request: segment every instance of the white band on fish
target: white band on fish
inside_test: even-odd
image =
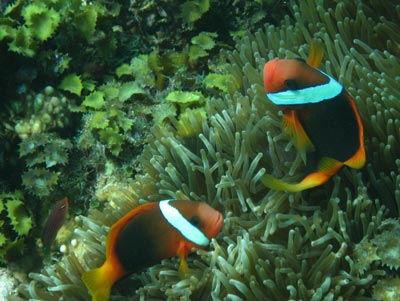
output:
[[[282,92],[270,93],[266,93],[268,99],[272,101],[275,105],[295,105],[311,103],[316,103],[333,98],[339,95],[342,91],[343,87],[340,83],[330,76],[322,71],[318,69],[321,73],[328,77],[329,79],[328,83],[316,86],[305,88],[298,90],[287,90]]]
[[[210,240],[205,236],[203,232],[193,225],[174,207],[169,204],[170,200],[159,201],[159,207],[162,214],[169,224],[177,230],[188,240],[192,242],[197,245],[203,246],[207,246],[209,244]]]

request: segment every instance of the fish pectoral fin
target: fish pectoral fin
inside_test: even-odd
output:
[[[186,278],[189,272],[189,270],[185,256],[184,258],[180,258],[179,272],[182,278]]]
[[[184,241],[181,241],[178,248],[177,253],[180,259],[179,272],[182,278],[186,278],[189,272],[188,264],[186,259],[189,252],[188,247]]]
[[[282,123],[282,127],[284,132],[289,136],[291,140],[299,151],[306,152],[314,151],[314,146],[309,138],[302,125],[298,119],[296,112],[293,110],[289,110],[284,113]]]

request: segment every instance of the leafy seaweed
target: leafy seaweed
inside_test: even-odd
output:
[[[76,95],[80,97],[83,86],[80,77],[74,73],[75,74],[70,74],[64,77],[64,78],[61,83],[58,87],[63,90],[67,91]]]
[[[23,173],[22,177],[22,181],[25,187],[32,193],[40,197],[49,195],[52,190],[57,183],[58,179],[58,173],[57,168],[61,165],[67,164],[69,151],[72,147],[72,143],[66,139],[62,139],[53,134],[34,134],[23,140],[20,144],[19,153],[20,151],[20,157],[25,159],[28,170]]]
[[[26,250],[27,236],[33,228],[33,221],[30,213],[27,209],[24,203],[24,197],[21,191],[18,190],[12,193],[5,193],[7,192],[0,193],[0,263],[5,263],[12,259],[16,259],[24,254]]]

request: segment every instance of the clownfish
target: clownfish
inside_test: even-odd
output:
[[[283,110],[283,130],[291,139],[299,151],[306,153],[306,165],[307,175],[298,183],[287,183],[268,174],[264,175],[261,179],[265,186],[278,190],[286,190],[292,192],[300,191],[321,185],[327,181],[344,166],[359,169],[364,166],[366,158],[365,154],[363,125],[354,101],[339,82],[318,68],[323,56],[322,46],[312,44],[310,53],[307,63],[302,59],[275,59],[267,62],[264,67],[264,86],[267,98],[276,105]]]
[[[215,237],[220,231],[224,223],[222,214],[203,202],[176,200],[165,200],[158,202],[148,203],[135,208],[113,224],[107,236],[106,245],[106,259],[101,267],[82,274],[82,279],[92,296],[94,301],[108,301],[112,285],[123,276],[139,271],[162,260],[162,259],[176,256],[180,256],[180,272],[185,276],[188,271],[186,259],[192,248],[203,249],[210,243],[210,239]]]

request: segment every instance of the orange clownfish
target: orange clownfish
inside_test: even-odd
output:
[[[297,149],[306,153],[306,169],[308,174],[298,183],[287,183],[268,174],[263,176],[261,180],[267,187],[278,190],[285,190],[293,192],[305,190],[322,184],[327,181],[345,165],[353,168],[360,169],[365,165],[365,155],[363,126],[354,101],[339,82],[327,74],[317,68],[322,60],[323,55],[322,48],[318,49],[312,44],[310,55],[307,62],[301,59],[275,59],[266,63],[264,69],[264,86],[267,98],[283,110],[283,131],[289,135]]]
[[[181,260],[179,270],[185,275],[188,271],[186,259],[192,248],[205,248],[209,243],[220,231],[224,222],[222,214],[203,202],[175,200],[164,200],[159,202],[147,203],[132,210],[114,224],[108,234],[106,244],[106,259],[101,267],[82,274],[82,279],[92,296],[94,301],[108,301],[112,285],[118,280],[124,276],[142,269],[158,262],[165,258],[179,256]]]

